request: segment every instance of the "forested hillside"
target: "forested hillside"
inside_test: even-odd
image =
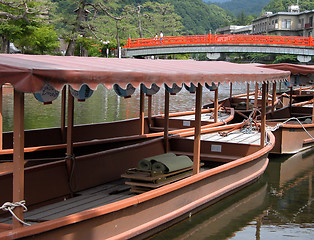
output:
[[[183,25],[182,34],[207,34],[212,31],[220,27],[228,24],[232,19],[231,14],[216,5],[210,4],[211,5],[206,4],[201,0],[155,0],[154,2],[164,3],[168,3],[174,6],[174,12],[182,18],[181,22]],[[142,4],[149,2],[149,0],[124,0],[123,3],[126,4],[131,4],[135,5]]]
[[[175,9],[176,13],[182,17],[182,23],[184,27],[183,32],[186,34],[207,34],[211,31],[213,31],[219,27],[227,25],[232,19],[231,15],[226,13],[226,11],[215,5],[208,5],[204,4],[201,0],[184,0],[186,1],[178,0],[164,0],[164,2],[168,2],[173,4]]]
[[[296,4],[296,0],[271,0],[264,8],[265,11],[278,12],[284,12],[288,11],[288,7]],[[314,10],[314,1],[312,0],[301,0],[299,1],[300,11],[310,10]]]
[[[24,52],[43,54],[50,53],[59,45],[58,39],[62,39],[69,45],[65,54],[70,55],[76,54],[81,55],[100,55],[102,48],[116,48],[124,44],[125,40],[129,38],[138,38],[153,37],[161,31],[167,36],[183,34],[207,34],[222,26],[229,24],[232,18],[226,11],[215,5],[209,5],[199,0],[157,0],[153,1],[143,0],[22,0],[0,0],[0,37],[2,43],[1,47],[2,51],[8,51],[8,42],[14,42]]]
[[[263,10],[264,6],[268,4],[270,0],[228,0],[230,1],[219,2],[215,2],[215,4],[226,10],[228,10],[234,14],[234,15],[238,15],[242,13],[240,12],[244,12],[247,15],[252,15],[252,14],[256,15],[260,15],[261,11]]]

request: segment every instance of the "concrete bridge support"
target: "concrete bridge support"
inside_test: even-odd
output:
[[[311,61],[312,57],[312,56],[298,55],[297,58],[298,61],[302,63],[307,63],[307,62]]]
[[[223,53],[214,52],[212,53],[206,53],[206,57],[210,60],[223,60],[225,57]]]

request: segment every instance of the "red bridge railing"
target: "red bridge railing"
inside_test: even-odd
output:
[[[200,44],[249,44],[256,45],[254,44],[263,45],[281,45],[304,46],[314,46],[314,39],[311,37],[280,36],[253,35],[198,35],[178,36],[174,36],[158,38],[128,39],[125,44],[124,48],[133,48],[153,46],[179,45]]]

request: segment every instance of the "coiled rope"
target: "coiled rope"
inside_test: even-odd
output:
[[[25,225],[29,226],[32,225],[25,222],[16,216],[13,211],[15,207],[23,207],[24,210],[22,211],[26,212],[28,210],[26,206],[25,205],[25,200],[22,200],[22,201],[14,203],[8,202],[4,203],[0,208],[1,210],[5,211],[9,211],[12,215],[16,219],[21,223]]]

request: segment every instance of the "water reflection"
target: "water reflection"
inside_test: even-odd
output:
[[[286,239],[290,237],[297,239],[313,239],[314,230],[313,217],[313,207],[312,203],[313,199],[313,180],[312,176],[314,168],[314,149],[313,149],[290,156],[271,157],[269,166],[262,178],[252,185],[236,193],[208,208],[198,213],[163,232],[150,238],[151,240],[168,239],[231,239]]]

